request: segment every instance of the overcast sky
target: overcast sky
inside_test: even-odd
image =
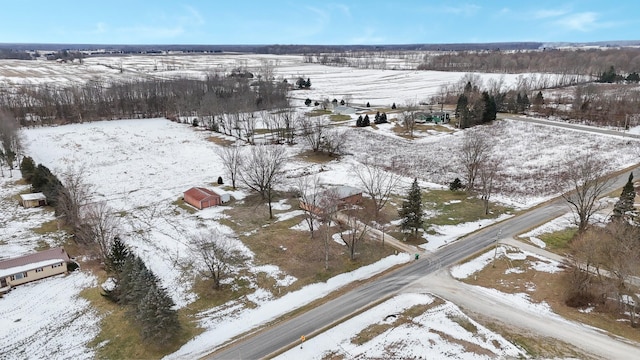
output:
[[[572,1],[554,0],[521,1],[485,0],[468,1],[392,0],[332,1],[275,0],[188,0],[180,1],[158,0],[97,0],[1,0],[0,43],[149,44],[391,44],[505,42],[518,41],[557,42],[585,42],[611,40],[640,40],[640,0],[576,0]]]

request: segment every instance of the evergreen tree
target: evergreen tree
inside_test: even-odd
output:
[[[458,99],[454,114],[455,114],[456,118],[462,117],[464,113],[466,113],[468,105],[468,99],[466,95],[465,94],[461,94]]]
[[[304,84],[304,86],[307,90],[308,89],[311,87],[311,82],[309,77]]]
[[[397,108],[395,102],[394,102],[391,107],[391,109],[396,109]]]
[[[380,119],[380,113],[378,110],[374,118],[374,122],[375,124],[379,124],[380,122],[379,123]]]
[[[385,112],[384,112],[381,114],[380,123],[387,123],[387,116]]]
[[[343,98],[340,102],[340,105],[345,105],[345,101]]]
[[[482,100],[484,104],[482,115],[482,123],[487,123],[492,121],[496,119],[497,109],[494,101],[492,96],[490,96],[486,91],[482,93]]]
[[[401,227],[403,231],[411,230],[415,236],[423,224],[423,215],[421,197],[421,191],[417,182],[417,178],[415,178],[407,195],[406,201],[405,199],[399,212],[399,216],[401,217]]]
[[[181,327],[178,318],[177,313],[173,308],[175,305],[164,289],[157,286],[152,286],[147,291],[145,295],[136,306],[136,320],[141,324],[141,334],[144,340],[148,341],[157,345],[162,345],[169,341],[179,333]]]
[[[617,75],[613,66],[610,66],[608,70],[603,72],[600,76],[598,80],[598,82],[605,83],[611,83],[615,82],[618,76]]]
[[[310,106],[310,105],[312,102],[312,100],[308,98],[307,98],[304,103],[306,106]]]
[[[525,92],[522,97],[523,110],[527,110],[530,106],[530,101],[527,94]]]
[[[370,107],[370,103],[368,101],[366,104],[366,107]]]
[[[220,175],[217,180],[217,184],[222,185],[224,184],[223,179]]]
[[[368,114],[365,114],[365,117],[363,118],[362,125],[364,127],[370,126],[370,120]]]
[[[451,191],[456,191],[460,190],[464,188],[464,186],[461,181],[457,176],[451,184],[450,182],[449,187]]]
[[[25,156],[22,160],[20,164],[20,168],[22,176],[22,178],[26,180],[28,182],[30,182],[34,174],[35,170],[35,164],[32,158],[28,156]]]
[[[637,72],[633,72],[627,75],[626,80],[628,82],[633,82],[637,83],[640,82],[640,76]]]
[[[467,94],[471,93],[473,91],[473,87],[470,81],[468,81],[464,88],[464,93]]]
[[[356,122],[356,127],[362,127],[363,125],[363,118],[361,114],[357,119]]]
[[[633,173],[630,173],[628,180],[623,189],[619,199],[614,206],[612,217],[611,216],[612,220],[630,219],[634,219],[636,215],[636,210],[634,206],[635,201],[636,193],[633,182]]]
[[[543,95],[541,91],[539,91],[536,95],[533,102],[534,105],[543,105],[544,103],[544,99]]]
[[[117,235],[114,239],[106,259],[106,267],[108,272],[115,275],[119,279],[122,273],[125,264],[128,258],[132,256],[128,248]]]

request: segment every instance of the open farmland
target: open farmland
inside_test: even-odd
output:
[[[240,240],[247,235],[235,233],[228,222],[233,222],[222,206],[193,213],[175,204],[190,186],[213,186],[218,176],[225,176],[222,165],[215,152],[220,146],[209,140],[213,133],[163,119],[110,121],[28,129],[23,130],[26,153],[56,173],[74,169],[82,172],[92,189],[92,201],[105,201],[121,214],[127,243],[161,279],[179,308],[187,308],[199,299],[193,288],[194,272],[186,266],[193,258],[185,241],[190,233],[215,229],[232,235],[249,258],[257,256]],[[300,56],[215,56],[92,58],[80,64],[26,62],[22,68],[0,67],[0,80],[7,85],[26,83],[80,82],[95,79],[124,79],[137,76],[201,76],[211,71],[226,71],[240,65],[256,70],[266,61],[274,63],[277,76],[290,79],[302,76],[311,78],[313,89],[291,91],[298,112],[308,111],[301,103],[307,97],[315,99],[351,97],[354,102],[371,102],[372,106],[421,101],[435,94],[441,84],[457,82],[465,74],[453,73],[350,69],[302,63]],[[498,199],[504,204],[521,209],[533,206],[564,190],[553,185],[561,175],[561,162],[585,155],[603,157],[612,172],[633,165],[637,157],[637,144],[635,139],[505,120],[491,126],[496,148],[502,154],[502,169]],[[440,189],[462,173],[455,156],[464,132],[451,128],[444,132],[427,130],[417,132],[415,140],[399,137],[394,131],[395,123],[364,129],[353,128],[353,119],[335,126],[348,131],[347,155],[319,164],[305,161],[300,155],[307,150],[302,142],[287,148],[286,180],[277,188],[284,192],[295,186],[295,176],[318,173],[324,185],[360,186],[349,168],[367,160],[380,165],[402,164],[407,172],[402,185],[394,191],[394,196],[404,196],[405,187],[416,176],[424,189]],[[388,268],[409,261],[408,255],[388,257],[352,272],[287,293],[297,279],[273,264],[250,262],[249,270],[242,275],[251,290],[243,301],[233,301],[198,312],[195,318],[204,332],[176,353],[175,357],[190,357],[222,344],[232,337],[328,294],[355,280],[367,278]],[[3,254],[18,255],[32,251],[42,242],[57,245],[64,241],[64,234],[40,235],[32,229],[54,219],[53,214],[41,210],[15,211],[14,195],[26,187],[6,180],[8,190],[3,190],[1,222],[12,232],[0,245]],[[69,289],[68,315],[79,314],[97,322],[97,318],[78,297],[79,290],[95,284],[93,275],[83,273],[61,279],[78,285]],[[295,200],[284,197],[276,208],[277,221],[301,220]],[[86,339],[69,336],[64,341],[76,349],[77,357],[90,358],[96,355]],[[518,356],[519,351],[497,337],[491,344],[480,344],[507,356]],[[255,280],[259,276],[267,277],[284,289],[285,296],[274,295],[273,289],[260,288]],[[31,297],[40,286],[17,288],[9,297],[13,301]],[[433,308],[447,315],[437,321],[463,317],[452,303]],[[24,323],[44,329],[54,325],[51,314],[39,314],[37,322]],[[236,202],[244,201],[250,196],[246,188],[230,192]],[[457,327],[447,322],[437,341],[447,342],[452,336],[448,329]],[[427,305],[434,301],[430,296],[420,296],[415,302]],[[0,330],[0,340],[5,341],[17,333]],[[19,356],[18,349],[0,347],[0,351],[6,351]],[[515,83],[517,75],[505,76],[505,83]],[[494,337],[474,324],[488,340]],[[42,66],[42,71],[35,72],[27,66]],[[460,236],[473,229],[467,226]],[[498,75],[483,75],[484,80]],[[39,352],[26,354],[37,358]]]

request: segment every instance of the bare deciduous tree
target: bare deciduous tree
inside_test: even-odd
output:
[[[359,221],[357,217],[357,209],[353,208],[347,209],[341,212],[339,221],[342,232],[340,234],[344,244],[348,247],[350,260],[355,260],[357,253],[357,247],[363,240],[369,231],[369,226],[367,223]]]
[[[16,165],[16,162],[21,150],[21,145],[19,129],[19,124],[16,120],[10,113],[0,110],[0,170],[3,162],[7,165],[9,169],[10,176],[12,176],[12,172]],[[4,172],[2,172],[2,176],[4,176]]]
[[[314,238],[314,231],[316,226],[316,222],[319,222],[317,213],[320,208],[321,194],[318,175],[315,175],[311,177],[305,176],[297,178],[297,187],[299,192],[301,207],[305,213],[305,220],[309,228],[311,238]]]
[[[330,236],[330,227],[336,216],[339,209],[339,204],[340,202],[338,192],[334,189],[330,189],[321,193],[318,199],[318,215],[320,219],[324,243],[325,263],[325,270],[329,270],[329,254],[331,237]]]
[[[563,165],[566,170],[563,181],[570,190],[562,195],[574,212],[574,219],[578,227],[578,232],[582,233],[588,228],[591,217],[605,205],[597,201],[606,191],[612,179],[604,177],[606,167],[604,162],[596,156],[587,155],[579,158],[565,161]]]
[[[91,243],[92,238],[82,238],[84,233],[81,228],[83,227],[82,214],[83,208],[87,203],[91,196],[91,190],[90,185],[85,181],[84,168],[73,168],[69,167],[61,176],[61,180],[63,187],[58,194],[56,212],[65,224],[71,227],[76,237],[76,241],[87,244]]]
[[[97,252],[104,262],[107,258],[111,247],[115,238],[120,236],[121,230],[120,223],[120,219],[113,210],[108,206],[106,202],[101,202],[88,204],[83,208],[82,223],[83,231],[87,231],[86,238],[90,236],[95,244]]]
[[[275,145],[257,145],[252,147],[248,155],[245,157],[241,167],[240,177],[244,184],[253,190],[259,193],[262,199],[268,201],[270,219],[273,219],[272,205],[273,191],[274,187],[280,182],[283,174],[283,168],[286,162],[286,150],[284,147]]]
[[[402,122],[405,130],[409,137],[413,139],[413,135],[416,124],[416,115],[417,105],[411,103],[405,104],[405,108],[402,113]]]
[[[340,155],[344,153],[344,148],[348,142],[348,132],[343,129],[337,128],[326,129],[324,137],[321,144],[321,148],[330,156]]]
[[[380,211],[385,205],[389,199],[391,193],[396,187],[398,183],[401,179],[401,175],[395,173],[374,165],[368,162],[364,162],[362,166],[354,166],[352,169],[353,173],[357,176],[364,189],[366,194],[370,196],[374,203],[375,207],[375,218],[377,219]]]
[[[326,132],[327,122],[320,117],[303,116],[298,119],[300,130],[301,128],[301,135],[303,139],[311,148],[314,152],[318,152],[321,148],[324,136]]]
[[[221,160],[224,167],[227,173],[231,180],[232,186],[235,191],[236,187],[236,181],[238,178],[238,174],[241,168],[242,164],[242,154],[240,148],[236,143],[232,145],[227,147],[223,147],[219,149],[216,153]]]
[[[473,190],[475,185],[475,181],[482,165],[488,161],[491,155],[493,147],[488,132],[482,130],[478,128],[473,128],[465,131],[463,142],[459,152],[458,157],[466,173],[466,190],[469,191]]]
[[[216,229],[205,232],[201,232],[190,236],[190,247],[195,257],[200,263],[200,274],[204,277],[213,280],[213,285],[214,289],[219,289],[221,282],[228,274],[230,269],[234,267],[240,266],[247,261],[247,258],[232,238]]]
[[[480,165],[478,172],[479,188],[482,201],[484,205],[485,215],[489,214],[489,202],[494,190],[494,182],[497,177],[500,165],[500,160],[495,158],[491,159],[488,159]]]

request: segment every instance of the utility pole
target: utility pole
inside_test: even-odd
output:
[[[494,257],[492,263],[492,267],[495,267],[495,263],[497,255],[498,244],[502,229],[500,229],[496,234],[494,240]]]

